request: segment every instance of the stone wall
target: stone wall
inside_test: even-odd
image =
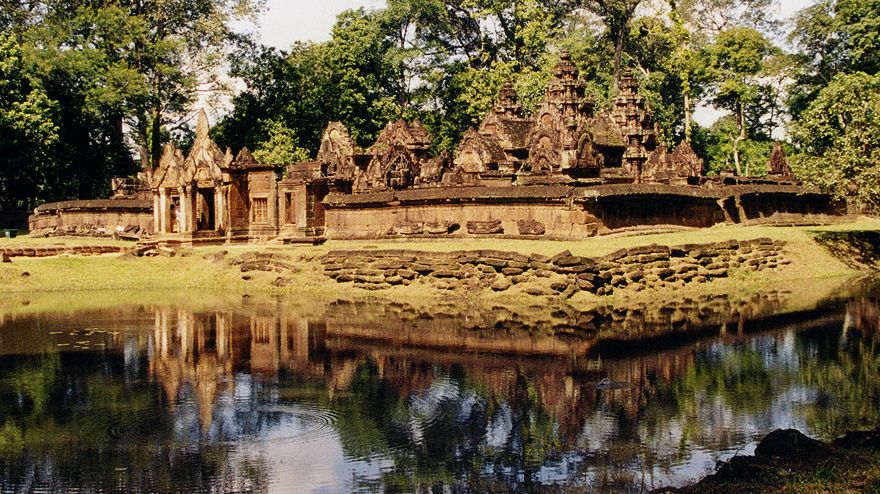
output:
[[[443,187],[357,194],[330,193],[324,201],[326,208],[327,237],[333,239],[501,235],[508,237],[580,238],[643,226],[672,226],[702,228],[721,223],[753,223],[816,224],[836,221],[843,213],[830,196],[792,185],[734,185],[714,184],[701,187],[660,184],[612,184],[586,187],[536,185],[497,187]]]
[[[135,226],[139,232],[153,232],[153,201],[137,200],[107,199],[97,200],[68,201],[41,205],[35,209],[34,214],[29,217],[29,228],[32,233],[52,228],[61,233],[68,231],[74,232],[79,231],[106,230],[112,232],[121,227],[122,230],[133,230]]]
[[[732,269],[755,271],[776,268],[791,263],[783,254],[784,242],[763,238],[754,240],[672,246],[651,245],[623,249],[599,258],[575,256],[566,251],[551,257],[490,250],[443,252],[396,250],[358,251],[333,251],[320,258],[325,275],[341,283],[350,282],[361,288],[375,290],[425,281],[440,289],[479,289],[490,287],[496,291],[504,291],[515,285],[524,285],[526,294],[549,295],[560,293],[570,296],[579,291],[608,295],[621,288],[641,289],[679,286],[727,277]]]
[[[33,258],[57,256],[62,254],[88,256],[91,255],[99,255],[115,253],[122,253],[126,251],[124,247],[108,245],[80,245],[76,246],[62,245],[43,245],[41,246],[22,246],[0,247],[0,258],[9,259],[19,257],[29,257]]]

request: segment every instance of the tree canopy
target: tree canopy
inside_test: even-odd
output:
[[[868,84],[880,65],[880,0],[822,0],[798,12],[786,34],[770,0],[389,0],[380,9],[351,9],[339,14],[328,42],[299,42],[281,50],[260,45],[254,35],[236,32],[236,22],[256,19],[264,0],[119,0],[115,1],[47,0],[0,3],[0,194],[0,208],[25,210],[45,201],[103,196],[110,176],[133,174],[157,165],[163,143],[173,140],[186,147],[197,106],[213,105],[216,98],[231,97],[231,107],[214,128],[214,136],[222,146],[249,147],[261,160],[279,163],[314,156],[323,130],[330,121],[343,121],[359,145],[368,146],[389,119],[420,120],[433,137],[433,153],[451,151],[468,128],[479,124],[505,82],[513,83],[527,111],[536,107],[562,50],[571,53],[599,109],[613,98],[622,69],[634,70],[668,147],[689,139],[714,172],[729,169],[741,174],[761,174],[773,139],[785,131],[802,177],[836,194],[852,195],[860,173],[837,175],[843,155],[862,160],[853,170],[871,169],[876,163],[846,147],[858,137],[853,126],[834,123],[856,118],[865,132],[878,131],[870,114],[840,113],[873,105],[872,95],[857,91],[856,82]],[[696,107],[709,104],[726,114],[711,126],[699,126],[692,120]],[[788,34],[790,53],[779,46],[780,35]],[[831,105],[829,93],[849,103]]]

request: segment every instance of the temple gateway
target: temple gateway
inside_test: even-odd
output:
[[[152,236],[161,242],[187,244],[206,242],[264,241],[313,242],[328,239],[493,236],[541,238],[580,238],[627,229],[660,226],[707,227],[720,223],[771,223],[794,224],[827,222],[842,211],[830,196],[802,186],[793,177],[781,146],[776,146],[768,164],[768,177],[705,176],[703,162],[686,141],[669,150],[659,142],[657,126],[631,72],[623,74],[619,92],[609,108],[598,108],[585,94],[585,86],[568,54],[563,54],[536,112],[526,115],[511,84],[505,85],[480,126],[466,131],[454,155],[431,156],[429,134],[419,122],[390,121],[373,144],[365,150],[357,146],[342,123],[332,121],[325,130],[316,160],[285,165],[281,174],[274,165],[258,163],[246,148],[235,154],[220,149],[209,136],[208,118],[200,112],[194,145],[186,156],[172,144],[166,145],[159,167],[146,178],[145,200],[152,196]]]

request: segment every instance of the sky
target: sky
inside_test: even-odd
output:
[[[368,9],[384,7],[384,0],[267,0],[267,10],[252,28],[257,31],[263,44],[284,49],[296,41],[314,41],[319,42],[328,40],[337,15],[347,9],[363,7]],[[802,8],[810,4],[813,0],[781,0],[776,3],[776,16],[781,19],[786,19]],[[724,113],[708,107],[698,107],[694,119],[702,125],[710,125]]]

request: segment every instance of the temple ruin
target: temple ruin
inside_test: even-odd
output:
[[[331,238],[457,237],[472,235],[500,235],[511,237],[580,238],[632,228],[665,226],[706,227],[719,223],[773,223],[794,224],[827,222],[840,211],[831,197],[800,185],[791,174],[781,145],[774,146],[766,177],[705,176],[703,162],[685,140],[670,150],[658,139],[659,129],[632,73],[624,72],[618,93],[607,108],[599,108],[585,93],[585,85],[568,53],[563,53],[536,111],[526,115],[512,85],[503,85],[496,101],[478,128],[466,130],[454,154],[431,155],[431,136],[419,122],[396,121],[388,123],[372,146],[359,148],[341,122],[328,124],[315,160],[278,166],[258,163],[246,148],[234,156],[231,150],[221,150],[210,137],[207,116],[200,112],[194,145],[186,155],[172,144],[166,145],[159,167],[148,177],[154,237],[169,243],[260,241],[311,242]]]

